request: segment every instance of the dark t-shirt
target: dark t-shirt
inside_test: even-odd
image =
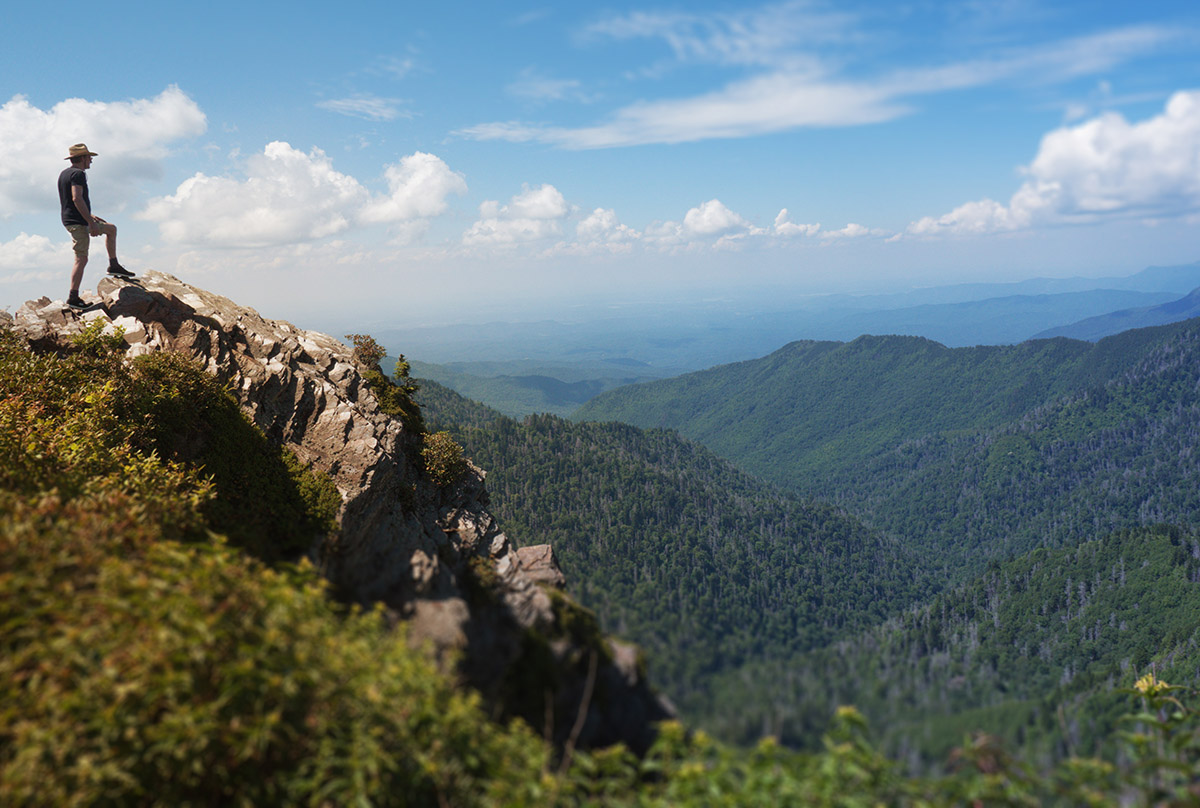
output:
[[[62,221],[64,225],[88,225],[87,221],[75,206],[72,196],[72,185],[82,186],[83,199],[87,205],[90,212],[91,207],[85,170],[75,166],[71,166],[62,171],[58,179],[58,189],[62,211]]]

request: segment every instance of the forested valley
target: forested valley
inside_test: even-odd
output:
[[[739,709],[722,711],[715,728],[722,736],[746,742],[768,731],[795,746],[813,746],[838,704],[854,703],[868,718],[884,751],[918,770],[943,765],[951,749],[972,731],[983,729],[1045,764],[1069,756],[1111,756],[1126,700],[1116,691],[1150,668],[1167,681],[1193,684],[1200,680],[1200,536],[1177,528],[1161,526],[1120,531],[1072,548],[1036,551],[1002,563],[994,561],[981,577],[943,592],[918,607],[904,610],[871,629],[811,653],[749,666],[712,684],[711,691]]]
[[[885,750],[917,770],[937,769],[969,730],[985,730],[1044,761],[1109,751],[1123,701],[1114,691],[1150,668],[1186,685],[1200,682],[1200,544],[1195,535],[1200,497],[1194,449],[1200,429],[1200,320],[1120,334],[1095,344],[1055,338],[1012,346],[952,350],[917,338],[864,337],[851,343],[795,343],[761,360],[616,390],[595,399],[578,415],[677,428],[738,465],[772,480],[766,484],[669,431],[541,416],[514,422],[431,384],[419,394],[429,418],[454,431],[470,455],[487,470],[496,512],[515,539],[543,536],[554,544],[577,594],[610,627],[645,646],[655,679],[683,708],[685,717],[729,740],[747,744],[767,733],[801,749],[815,746],[839,704],[856,704],[877,728]]]
[[[750,661],[767,661],[822,646],[879,622],[898,606],[914,603],[931,591],[931,582],[900,546],[834,507],[802,500],[742,472],[709,451],[666,430],[644,431],[621,424],[576,424],[551,415],[530,416],[521,423],[465,399],[435,383],[424,381],[417,395],[430,428],[450,430],[477,464],[487,469],[493,508],[509,536],[519,543],[550,542],[571,584],[572,593],[597,613],[606,629],[637,641],[647,653],[655,680],[688,714],[722,710],[720,695],[708,691],[714,675],[737,670]]]

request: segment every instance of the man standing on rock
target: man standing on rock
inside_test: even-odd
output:
[[[74,308],[83,308],[87,306],[78,293],[87,262],[91,236],[105,235],[110,262],[108,273],[115,277],[126,279],[136,277],[119,263],[116,254],[116,226],[92,214],[91,210],[86,173],[96,153],[91,152],[84,143],[70,146],[67,159],[71,161],[71,166],[62,171],[58,180],[58,189],[62,212],[62,222],[72,237],[75,256],[67,304]]]

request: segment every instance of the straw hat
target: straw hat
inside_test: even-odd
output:
[[[69,156],[63,159],[69,160],[76,157],[85,156],[98,156],[96,152],[91,152],[85,144],[80,143],[74,145],[69,148]]]

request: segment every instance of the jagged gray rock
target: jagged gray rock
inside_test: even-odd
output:
[[[488,511],[484,472],[468,462],[463,476],[451,486],[437,487],[418,463],[422,434],[385,412],[358,369],[352,349],[335,338],[273,319],[164,273],[148,272],[135,283],[105,277],[87,299],[97,307],[81,313],[48,298],[28,302],[13,315],[11,327],[37,351],[64,350],[89,323],[101,319],[106,330],[122,329],[130,357],[154,351],[184,352],[227,383],[246,413],[271,441],[289,447],[302,461],[330,476],[342,497],[337,535],[315,538],[311,553],[341,598],[364,603],[382,602],[410,624],[409,637],[442,650],[462,651],[469,679],[488,697],[503,701],[527,660],[529,632],[556,638],[546,644],[555,665],[554,736],[562,742],[574,721],[586,676],[597,679],[607,692],[590,707],[579,744],[605,744],[620,740],[639,750],[652,739],[651,722],[670,716],[670,707],[651,692],[626,646],[613,643],[588,651],[565,635],[556,606],[543,583],[562,588],[564,581],[549,547],[514,548]],[[605,660],[599,672],[587,670],[593,651]],[[490,572],[481,583],[478,564]]]

